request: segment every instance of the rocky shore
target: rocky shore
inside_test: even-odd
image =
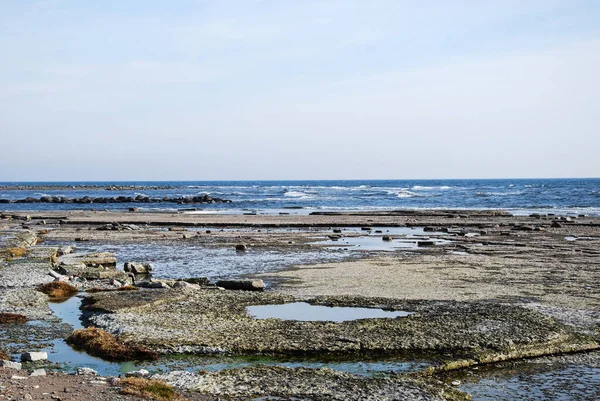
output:
[[[547,215],[513,216],[501,211],[439,211],[260,216],[169,214],[69,211],[55,212],[2,213],[0,223],[0,312],[18,313],[39,324],[0,324],[0,350],[13,354],[45,348],[49,342],[65,339],[73,330],[51,313],[46,295],[36,290],[37,286],[56,280],[68,282],[83,291],[94,288],[110,291],[84,293],[84,322],[112,333],[126,343],[144,346],[165,355],[191,354],[329,356],[372,359],[381,357],[426,358],[428,367],[416,373],[366,377],[325,369],[253,366],[216,372],[166,372],[154,375],[184,392],[189,399],[263,399],[259,398],[329,400],[468,399],[468,395],[456,388],[461,384],[448,372],[487,365],[486,372],[496,364],[600,349],[600,219],[584,216],[563,217]],[[81,240],[97,243],[161,243],[235,250],[242,253],[275,248],[284,253],[307,249],[352,248],[352,240],[364,238],[386,244],[386,251],[360,250],[361,257],[338,262],[306,265],[246,278],[251,282],[266,281],[266,291],[227,290],[201,278],[170,280],[145,277],[133,273],[132,266],[154,274],[161,267],[130,260],[119,260],[119,255],[107,253],[84,254],[74,249]],[[285,305],[295,303],[333,307],[378,309],[408,312],[407,316],[392,318],[370,318],[337,322],[254,318],[247,307],[262,305]],[[409,236],[393,229],[420,227],[422,234]],[[137,291],[113,291],[135,283]],[[415,246],[392,248],[412,241]],[[44,381],[62,380],[50,375]],[[253,288],[246,284],[231,288]],[[121,270],[125,261],[129,271]]]

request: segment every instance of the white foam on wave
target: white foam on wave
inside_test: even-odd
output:
[[[523,191],[503,192],[485,192],[481,191],[483,192],[478,192],[477,191],[476,196],[481,197],[502,196],[510,196],[521,195],[525,192]]]
[[[309,195],[303,192],[299,191],[289,191],[284,193],[284,196],[287,197],[303,199],[310,199],[313,198]]]
[[[394,195],[399,198],[406,198],[419,197],[424,196],[411,191],[410,192],[408,188],[398,188],[396,189],[384,189],[384,193],[385,192],[389,195]]]
[[[410,188],[413,190],[422,190],[420,191],[426,190],[424,191],[433,190],[448,190],[454,188],[450,186],[421,186],[417,185]]]

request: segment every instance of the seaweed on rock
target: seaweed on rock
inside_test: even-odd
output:
[[[71,345],[84,350],[92,355],[100,357],[109,360],[119,361],[140,360],[154,360],[158,359],[158,354],[148,348],[127,344],[120,341],[113,335],[101,329],[94,327],[87,328],[75,331],[71,336],[67,338],[67,342]]]

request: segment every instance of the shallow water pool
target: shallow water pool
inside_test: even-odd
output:
[[[259,319],[267,319],[272,318],[276,319],[302,321],[328,321],[339,322],[371,318],[388,318],[405,317],[409,315],[409,312],[399,311],[386,311],[381,309],[369,308],[347,307],[332,307],[317,305],[313,305],[303,302],[274,305],[263,305],[249,306],[247,309],[249,315]]]

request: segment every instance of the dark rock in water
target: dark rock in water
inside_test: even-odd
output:
[[[435,227],[429,226],[427,226],[423,228],[423,231],[426,232],[432,232],[436,231]]]
[[[421,240],[423,241],[418,241],[417,244],[419,247],[434,246],[435,244],[435,242],[430,240]]]
[[[247,246],[243,244],[238,244],[237,246],[236,244],[235,250],[239,252],[243,252],[247,251]]]
[[[392,237],[388,235],[384,235],[383,237],[382,235],[382,240],[385,241],[392,241]]]
[[[9,203],[11,203],[11,200],[7,199],[0,198],[0,203],[4,204]]]
[[[132,207],[128,209],[130,210],[128,211],[133,212],[137,212],[140,210],[136,207]]]
[[[361,230],[366,231],[372,231],[372,228],[370,227],[361,227]]]
[[[227,289],[232,290],[259,291],[264,291],[265,287],[263,280],[221,280],[216,283],[217,286]]]
[[[337,233],[340,234],[342,233],[342,230],[340,229],[333,229],[333,233]]]

